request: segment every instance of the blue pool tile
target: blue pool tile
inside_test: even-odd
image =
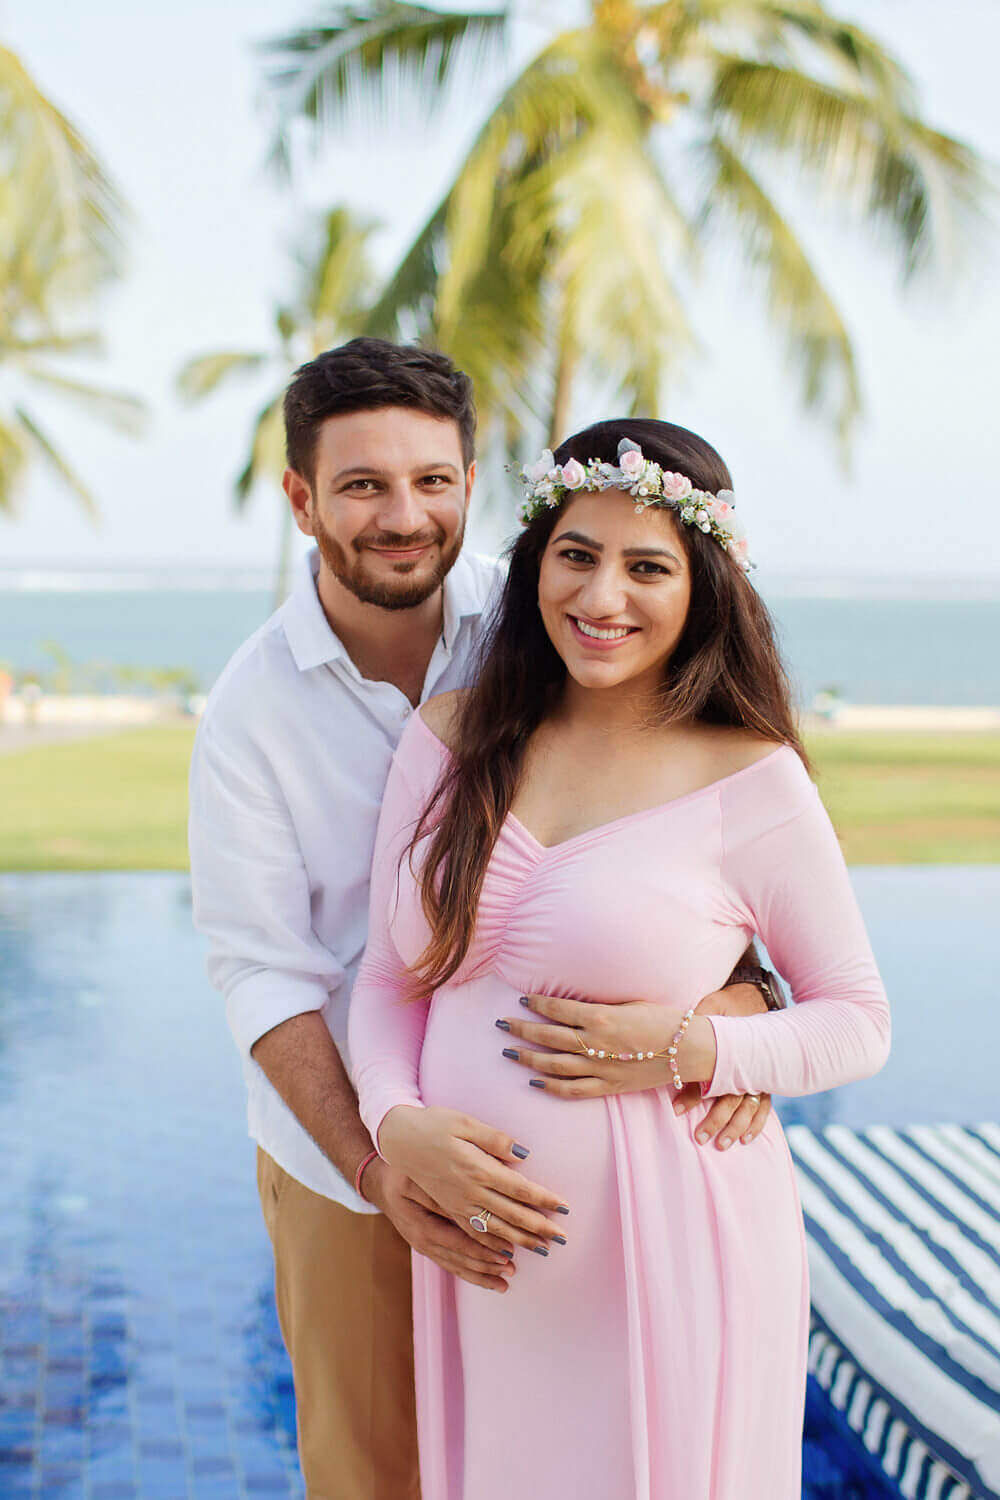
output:
[[[184,1461],[185,1453],[185,1445],[178,1439],[152,1439],[140,1438],[138,1445],[138,1451],[141,1459],[151,1459]]]
[[[33,1436],[36,1426],[36,1420],[33,1410],[17,1408],[0,1411],[0,1449],[27,1441]]]
[[[203,1457],[193,1456],[191,1462],[192,1471],[197,1476],[235,1477],[235,1467],[231,1457],[209,1456]]]
[[[29,1444],[18,1445],[12,1444],[0,1448],[0,1473],[15,1472],[29,1468],[33,1465],[35,1458],[35,1451],[33,1446]]]

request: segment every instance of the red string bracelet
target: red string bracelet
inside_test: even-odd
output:
[[[360,1196],[364,1197],[361,1186],[362,1175],[369,1164],[378,1157],[378,1150],[372,1150],[369,1154],[364,1157],[356,1170],[354,1182],[355,1190]]]

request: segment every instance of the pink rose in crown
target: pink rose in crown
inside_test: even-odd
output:
[[[676,501],[680,501],[688,497],[692,492],[692,486],[690,481],[686,476],[666,470],[662,475],[661,484],[661,491],[664,497]]]
[[[576,490],[582,487],[587,481],[587,473],[582,464],[574,458],[570,458],[561,468],[562,484],[569,490]]]
[[[629,480],[636,480],[642,475],[645,465],[645,460],[640,450],[633,448],[622,451],[619,458],[619,467]]]
[[[746,561],[748,549],[748,543],[746,538],[732,538],[727,544],[727,551],[734,560],[741,563]]]

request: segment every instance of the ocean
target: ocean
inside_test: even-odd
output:
[[[128,688],[128,668],[184,670],[192,687],[207,691],[234,650],[267,618],[273,605],[270,591],[251,575],[206,575],[182,578],[183,587],[134,575],[85,579],[37,580],[13,573],[0,578],[0,667],[50,676],[61,671],[61,685],[109,690]],[[808,707],[817,691],[832,688],[852,704],[1000,706],[1000,597],[877,597],[839,592],[833,584],[810,593],[775,590],[764,594],[774,615],[799,702]]]

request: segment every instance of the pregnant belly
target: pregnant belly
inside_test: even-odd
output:
[[[436,993],[431,1008],[421,1056],[420,1087],[425,1104],[456,1109],[506,1133],[530,1151],[522,1170],[535,1181],[561,1195],[575,1213],[574,1197],[580,1203],[584,1195],[603,1197],[616,1189],[609,1113],[604,1099],[566,1101],[529,1086],[532,1071],[502,1056],[503,1048],[523,1045],[495,1027],[496,1019],[520,1014],[519,991],[493,974]]]

